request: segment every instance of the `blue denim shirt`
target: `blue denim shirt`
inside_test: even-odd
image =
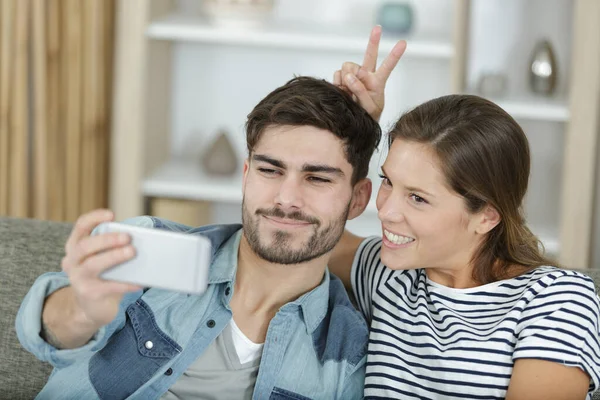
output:
[[[207,236],[212,241],[213,253],[208,289],[201,297],[158,289],[152,289],[126,294],[114,321],[99,330],[87,344],[77,349],[59,350],[45,342],[40,336],[43,302],[49,294],[69,284],[65,273],[46,273],[38,278],[23,301],[16,319],[17,335],[22,345],[39,359],[51,363],[54,369],[46,385],[38,395],[37,399],[157,399],[173,384],[230,322],[232,315],[229,303],[233,291],[237,266],[238,239],[227,257],[215,257],[223,245],[241,229],[241,225],[215,225],[191,229],[183,225],[152,217],[136,217],[125,222],[131,224]],[[269,324],[253,398],[258,399],[362,399],[364,380],[368,328],[363,318],[352,306],[341,282],[327,272],[318,287],[282,307]],[[155,345],[149,350],[144,345],[149,339]],[[214,262],[225,259],[230,262]]]

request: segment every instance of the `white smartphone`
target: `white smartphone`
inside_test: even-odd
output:
[[[146,228],[113,222],[99,224],[92,234],[94,235],[112,232],[123,232],[130,235],[132,245],[136,251],[136,256],[132,259],[116,266],[102,273],[101,277],[105,279],[134,284],[144,287],[153,287],[193,294],[202,294],[207,289],[209,272],[211,260],[211,245],[210,240],[202,236],[174,232],[157,229]]]

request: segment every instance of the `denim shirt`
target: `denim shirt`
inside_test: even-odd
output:
[[[38,278],[26,296],[18,312],[16,323],[17,335],[22,345],[39,359],[51,363],[55,369],[37,399],[156,399],[166,392],[230,322],[232,314],[229,304],[234,287],[237,264],[238,237],[234,246],[227,246],[232,254],[215,256],[229,239],[241,234],[241,225],[216,225],[193,228],[152,217],[136,217],[124,222],[136,225],[206,236],[212,243],[213,255],[207,292],[199,296],[152,288],[125,295],[116,318],[98,331],[86,345],[76,349],[58,350],[40,338],[43,302],[49,294],[70,284],[64,273],[46,273]],[[254,392],[253,399],[359,399],[363,394],[368,328],[363,318],[350,302],[340,280],[326,272],[320,286],[281,307],[269,324]],[[148,340],[154,344],[149,350],[145,345]]]

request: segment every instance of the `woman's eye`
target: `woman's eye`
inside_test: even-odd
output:
[[[416,203],[421,204],[428,204],[428,202],[423,198],[415,194],[410,194],[410,198]]]
[[[379,176],[382,180],[382,184],[386,186],[391,186],[391,181],[385,175],[381,174],[379,174]]]

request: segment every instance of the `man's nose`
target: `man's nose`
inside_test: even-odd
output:
[[[298,209],[304,206],[303,200],[302,187],[300,180],[298,178],[291,176],[287,176],[282,180],[274,202],[284,210],[289,209]]]

